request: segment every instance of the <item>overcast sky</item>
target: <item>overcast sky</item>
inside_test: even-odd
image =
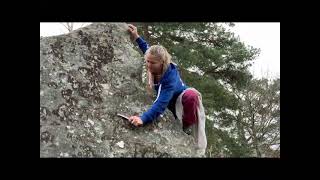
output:
[[[267,77],[271,78],[280,77],[280,23],[235,23],[235,26],[230,29],[232,31],[240,37],[240,41],[243,41],[245,44],[253,46],[255,48],[260,48],[261,51],[259,57],[256,58],[253,65],[250,69],[254,76],[259,78],[263,77]]]
[[[240,41],[242,41],[246,44],[252,46],[256,48],[260,48],[261,50],[259,57],[255,60],[253,65],[250,70],[256,78],[266,77],[271,78],[280,77],[280,23],[235,23],[235,26],[230,29],[233,32],[240,37]],[[67,29],[60,23],[40,23],[40,36],[50,36],[62,34],[66,33]],[[74,23],[74,29],[80,28],[81,24],[83,26],[90,24],[88,23]]]

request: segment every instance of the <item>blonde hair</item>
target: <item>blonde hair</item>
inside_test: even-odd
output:
[[[154,45],[150,47],[149,48],[145,53],[144,57],[146,58],[146,56],[151,55],[155,57],[155,59],[156,59],[163,63],[162,71],[161,76],[161,78],[166,71],[171,62],[171,59],[172,57],[168,52],[165,47],[164,47],[160,45]],[[154,84],[153,83],[153,75],[147,70],[148,82],[147,87],[147,91],[149,95],[152,95],[152,89]]]

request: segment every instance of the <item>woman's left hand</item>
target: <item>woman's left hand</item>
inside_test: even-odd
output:
[[[128,118],[130,119],[129,120],[133,125],[138,126],[142,125],[143,123],[140,117],[138,116],[132,116]]]

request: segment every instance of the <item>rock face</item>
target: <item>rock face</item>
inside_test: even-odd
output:
[[[125,120],[120,118],[115,114],[120,113],[127,115],[140,114],[148,109],[152,103],[152,98],[148,97],[145,88],[143,77],[143,56],[138,51],[137,45],[131,42],[127,29],[127,24],[121,23],[96,23],[64,35],[48,37],[40,37],[40,157],[191,157],[195,156],[194,141],[192,137],[185,134],[181,129],[181,125],[174,119],[172,114],[167,109],[164,115],[154,122],[141,127],[135,127]]]

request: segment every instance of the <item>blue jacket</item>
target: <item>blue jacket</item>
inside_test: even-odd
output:
[[[177,98],[188,86],[185,85],[180,77],[179,72],[177,66],[172,63],[171,63],[164,74],[161,78],[159,84],[154,87],[155,90],[157,94],[157,97],[153,104],[151,108],[142,114],[141,119],[143,122],[143,124],[151,122],[158,118],[161,113],[162,115],[167,107],[174,115],[176,118],[175,111],[175,103]],[[144,54],[149,47],[147,43],[143,38],[139,37],[136,41],[138,44],[143,53]]]

